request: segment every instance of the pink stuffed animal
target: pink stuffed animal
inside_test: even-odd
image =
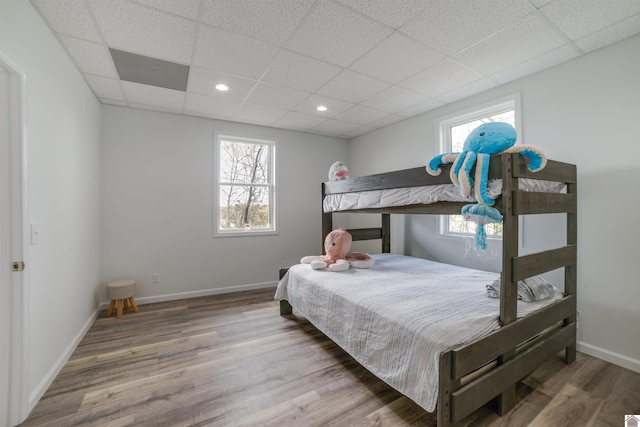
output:
[[[346,271],[350,266],[356,268],[368,268],[372,266],[374,262],[370,255],[362,252],[349,252],[352,241],[352,237],[350,233],[343,228],[339,228],[330,232],[325,239],[324,245],[326,254],[321,256],[305,256],[299,261],[304,264],[310,264],[312,269],[323,269],[327,268],[332,271]]]

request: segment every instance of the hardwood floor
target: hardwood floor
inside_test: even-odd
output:
[[[280,317],[277,303],[273,301],[274,288],[139,306],[140,313],[126,312],[122,319],[101,314],[29,417],[21,426],[305,426],[435,426],[435,414],[428,413],[372,375],[300,316]],[[624,414],[640,414],[640,374],[579,353],[576,363],[566,367],[559,357],[536,370],[518,387],[517,407],[501,419],[489,405],[481,408],[461,423],[466,426],[624,426]]]

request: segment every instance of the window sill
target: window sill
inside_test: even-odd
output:
[[[257,231],[247,230],[245,231],[218,231],[214,232],[213,236],[214,238],[223,237],[253,237],[269,235],[277,235],[280,233],[276,230],[271,230]]]

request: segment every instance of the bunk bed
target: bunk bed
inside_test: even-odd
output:
[[[366,307],[356,307],[342,294],[349,287],[375,293],[374,285],[357,285],[358,276],[364,276],[364,283],[372,283],[367,275],[375,273],[367,270],[339,273],[318,270],[310,274],[309,265],[297,265],[280,271],[280,280],[275,298],[280,301],[280,315],[291,315],[294,308],[373,373],[429,411],[437,410],[437,424],[442,427],[454,425],[491,400],[496,400],[498,413],[503,415],[515,406],[515,384],[543,363],[564,351],[565,363],[570,364],[576,359],[576,333],[577,189],[575,165],[550,160],[542,171],[532,173],[526,167],[527,160],[516,154],[502,154],[491,157],[489,179],[500,183],[495,206],[503,214],[502,273],[482,272],[420,260],[404,265],[409,257],[390,254],[390,214],[458,214],[465,201],[446,201],[447,197],[437,197],[427,203],[383,203],[384,197],[373,196],[375,203],[356,203],[343,210],[326,201],[337,195],[359,196],[395,189],[406,192],[420,191],[425,187],[450,185],[448,165],[439,176],[429,176],[422,167],[322,183],[322,240],[333,228],[333,212],[381,214],[381,226],[350,230],[354,240],[381,239],[381,254],[374,255],[378,272],[387,270],[387,276],[380,280],[388,293],[388,304],[357,298],[355,303]],[[450,288],[458,292],[452,299],[460,298],[460,292],[477,292],[493,279],[500,296],[493,308],[494,326],[460,335],[457,341],[448,338],[429,352],[434,371],[422,372],[430,362],[422,353],[421,337],[438,336],[449,329],[462,330],[471,323],[486,324],[486,320],[461,320],[467,325],[447,322],[466,318],[457,314],[427,323],[440,325],[441,331],[430,332],[429,325],[415,324],[419,331],[411,331],[413,321],[401,320],[402,328],[388,329],[380,318],[401,317],[403,309],[410,316],[422,317],[421,313],[405,308],[405,300],[421,299],[413,295],[395,295],[395,286],[407,271],[417,271],[423,282],[435,274],[452,271],[453,279],[445,274],[447,282],[434,287],[409,285],[440,292]],[[566,213],[566,241],[563,246],[532,254],[519,255],[519,215]],[[550,300],[530,307],[518,299],[518,282],[560,268],[564,268],[564,287]],[[370,340],[391,330],[398,336],[403,328],[414,336],[403,340],[393,340],[371,347]],[[381,369],[377,363],[386,351],[396,351],[392,358],[395,366]],[[346,319],[354,310],[363,310],[368,321]],[[404,370],[403,380],[397,381],[386,374],[390,371]],[[405,384],[407,378],[415,378],[425,384]],[[357,330],[365,325],[375,325],[379,330]],[[303,283],[299,292],[292,284],[296,278]],[[399,307],[399,311],[388,313],[386,305]],[[405,349],[391,349],[404,343],[414,343]],[[310,305],[308,292],[312,293],[316,305]],[[560,184],[537,186],[534,181]],[[352,345],[352,337],[359,337],[359,345]],[[528,180],[534,183],[533,187],[522,184]],[[471,279],[462,278],[463,273],[470,274]],[[354,329],[343,331],[350,324]],[[395,269],[396,257],[400,263]]]

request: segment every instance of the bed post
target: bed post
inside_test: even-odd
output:
[[[325,190],[325,183],[322,183],[321,193],[321,201],[322,223],[322,230],[321,243],[322,247],[321,252],[324,256],[325,252],[324,247],[324,240],[327,235],[331,232],[333,228],[332,221],[332,212],[324,212],[324,204],[323,204],[326,193]]]
[[[289,303],[289,302],[285,300],[281,300],[280,303],[280,315],[287,315],[292,314],[292,307]],[[289,269],[288,266],[287,268],[283,268],[279,269],[279,279],[281,280],[285,275]]]
[[[514,157],[518,154],[507,154],[502,156],[502,180],[503,184],[502,199],[503,212],[502,269],[500,289],[501,294],[500,303],[500,319],[502,326],[510,323],[516,320],[517,316],[517,288],[516,284],[513,280],[513,258],[518,256],[518,252],[519,238],[518,233],[519,229],[518,216],[514,214],[513,205],[513,192],[517,190],[518,180],[513,175],[513,165]]]
[[[564,280],[565,284],[565,294],[577,296],[577,259],[575,259],[573,264],[565,266],[565,276]],[[577,205],[574,211],[567,213],[567,245],[577,245]],[[576,340],[574,339],[572,344],[565,349],[565,364],[572,364],[576,359]],[[567,183],[567,194],[577,194],[577,183],[573,182],[574,183]],[[577,321],[577,316],[575,313],[563,321],[564,326]]]
[[[518,181],[513,172],[514,168],[513,163],[517,154],[504,154],[502,158],[502,181],[503,189],[502,194],[503,222],[502,269],[500,288],[500,322],[503,327],[517,319],[517,285],[513,280],[513,259],[518,256],[519,235],[519,225],[518,216],[514,214],[513,205],[513,194],[518,188]],[[515,384],[509,384],[498,397],[498,412],[501,416],[505,414],[515,406]],[[515,348],[504,352],[499,358],[499,363],[503,364],[515,356]]]
[[[452,420],[451,394],[455,389],[460,387],[459,380],[455,385],[452,379],[452,352],[445,352],[440,355],[438,400],[436,407],[436,423],[437,427],[449,427],[454,424]]]
[[[381,224],[382,230],[382,248],[381,253],[391,253],[390,246],[390,214],[382,214],[382,220]]]

